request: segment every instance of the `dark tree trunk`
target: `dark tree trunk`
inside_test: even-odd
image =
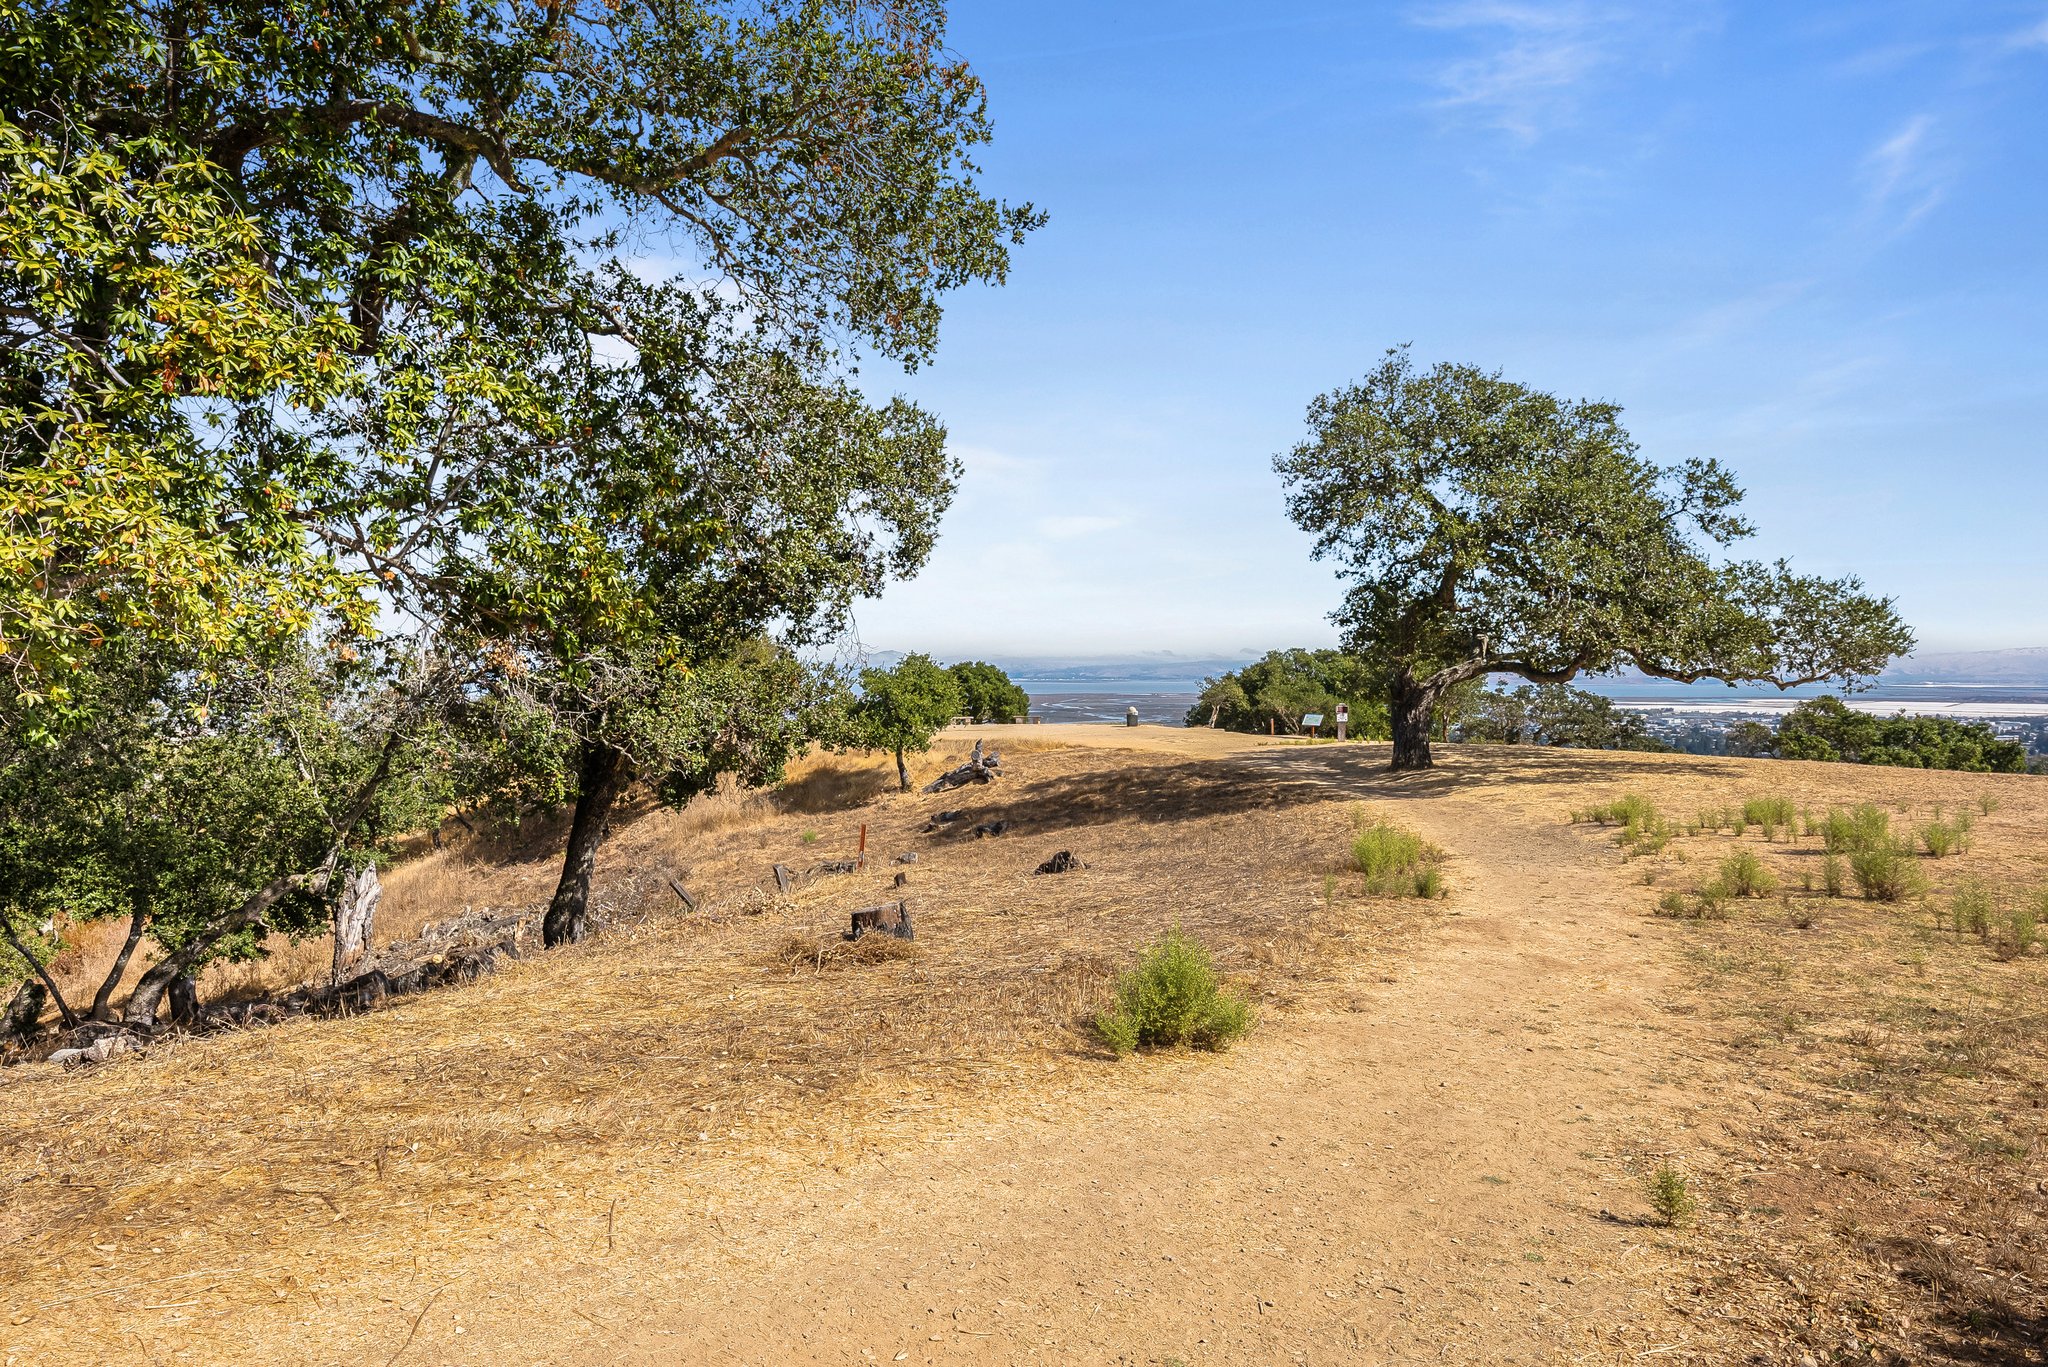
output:
[[[66,1030],[76,1028],[80,1021],[65,1000],[56,983],[40,960],[35,958],[17,936],[4,909],[0,909],[0,931],[17,954],[31,969],[44,986],[50,999],[55,1002]]]
[[[605,837],[612,808],[628,777],[628,767],[625,753],[601,741],[585,741],[582,749],[578,796],[562,873],[544,920],[542,937],[547,948],[580,941],[586,936],[589,901],[596,857]]]
[[[138,905],[132,914],[129,928],[122,947],[97,992],[90,1013],[90,1018],[95,1021],[110,1022],[114,1019],[112,999],[131,957],[141,938],[146,919],[145,909]]]
[[[1430,733],[1433,709],[1438,695],[1405,675],[1395,683],[1390,698],[1390,716],[1393,738],[1393,755],[1391,767],[1395,771],[1418,771],[1432,767]]]
[[[895,750],[895,758],[899,774],[900,790],[907,793],[912,789],[906,762],[904,748],[899,745]]]

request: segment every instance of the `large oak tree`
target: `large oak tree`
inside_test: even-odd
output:
[[[1714,552],[1752,532],[1737,511],[1742,493],[1726,470],[1711,459],[1660,467],[1641,454],[1612,403],[1563,400],[1469,366],[1442,364],[1422,371],[1402,347],[1358,383],[1318,397],[1308,409],[1309,438],[1276,459],[1292,519],[1315,537],[1316,558],[1335,560],[1351,584],[1334,621],[1384,681],[1392,716],[1395,770],[1428,768],[1430,717],[1447,690],[1487,674],[1506,674],[1545,684],[1633,667],[1657,678],[1797,684],[1871,677],[1914,642],[1890,601],[1868,595],[1857,578],[1796,575],[1787,564],[1723,559]]]
[[[325,613],[365,626],[412,582],[442,575],[448,552],[495,518],[507,535],[545,533],[523,513],[544,497],[477,498],[497,443],[457,436],[486,428],[573,435],[556,403],[555,359],[630,330],[621,259],[661,263],[676,285],[725,302],[802,371],[828,371],[850,343],[914,365],[933,349],[945,291],[1005,277],[1008,249],[1039,217],[980,192],[971,153],[990,134],[979,80],[945,45],[945,6],[931,0],[0,0],[0,338],[0,662],[29,703],[63,702],[66,674],[115,631],[144,632],[223,651],[254,635],[292,636]]]

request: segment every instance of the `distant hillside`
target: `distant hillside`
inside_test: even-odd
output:
[[[1898,661],[1881,675],[1883,682],[1897,684],[1985,684],[2037,686],[2048,687],[2048,647],[2027,647],[1981,651],[1924,653]]]

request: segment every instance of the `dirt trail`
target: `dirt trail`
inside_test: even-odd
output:
[[[1517,795],[1483,782],[1426,787],[1393,783],[1361,751],[1264,749],[1241,757],[1246,782],[1305,778],[1378,804],[1452,853],[1453,915],[1416,956],[1360,976],[1347,1009],[1286,1015],[1223,1058],[1126,1064],[1132,1082],[1020,1114],[963,1121],[946,1137],[774,1198],[735,1190],[701,1212],[714,1237],[646,1235],[613,1265],[551,1275],[545,1323],[516,1310],[537,1287],[451,1290],[467,1337],[422,1333],[426,1359],[640,1362],[1225,1363],[1628,1361],[1685,1339],[1658,1292],[1670,1253],[1663,1232],[1640,1224],[1639,1173],[1661,1153],[1684,1150],[1687,1103],[1658,1080],[1684,1075],[1685,1025],[1653,1004],[1667,981],[1666,957],[1644,930],[1618,866],[1547,812],[1517,810]]]

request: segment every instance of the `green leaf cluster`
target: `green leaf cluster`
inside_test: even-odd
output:
[[[1642,456],[1611,402],[1564,400],[1470,366],[1442,364],[1423,370],[1399,347],[1361,381],[1318,397],[1308,408],[1308,438],[1275,460],[1293,520],[1315,537],[1315,556],[1336,561],[1351,587],[1333,619],[1379,678],[1393,706],[1397,764],[1426,765],[1428,715],[1444,690],[1491,672],[1551,684],[1631,666],[1653,676],[1685,681],[1713,678],[1791,684],[1872,677],[1914,639],[1888,601],[1869,596],[1856,578],[1796,575],[1787,564],[1722,559],[1717,551],[1750,534],[1733,476],[1710,458],[1660,466]]]
[[[336,616],[361,631],[393,611],[480,628],[540,629],[576,656],[595,622],[646,635],[658,579],[754,576],[762,601],[788,600],[808,618],[807,576],[822,568],[859,591],[921,562],[947,476],[936,424],[906,403],[866,404],[840,373],[864,349],[915,366],[932,353],[946,290],[1005,278],[1009,250],[1042,216],[983,194],[973,156],[990,135],[980,81],[946,49],[944,5],[853,0],[569,0],[541,5],[115,4],[108,0],[0,0],[0,442],[0,657],[27,703],[64,703],[68,674],[119,629],[223,653]],[[763,552],[784,501],[845,509],[838,488],[807,484],[803,461],[848,465],[874,523],[787,555]],[[652,245],[672,267],[651,281],[621,263]],[[721,630],[726,644],[758,629],[758,611]],[[774,497],[735,498],[749,471]]]
[[[1487,689],[1478,693],[1467,706],[1456,734],[1462,740],[1513,744],[1523,743],[1584,749],[1662,751],[1670,748],[1651,734],[1644,717],[1596,694],[1559,684]]]
[[[1898,715],[1880,718],[1848,707],[1837,697],[1825,696],[1801,702],[1781,723],[1775,738],[1774,751],[1783,758],[1836,761],[1912,768],[2011,773],[2025,772],[2027,756],[2022,742],[1999,738],[1988,723],[1960,721],[1946,717]]]
[[[1384,738],[1388,731],[1383,682],[1364,661],[1344,651],[1328,649],[1288,649],[1268,652],[1263,658],[1244,667],[1204,681],[1196,703],[1187,714],[1184,724],[1263,734],[1273,727],[1287,734],[1300,734],[1302,716],[1319,713],[1325,717],[1324,732],[1334,734],[1334,715],[1339,704],[1350,705],[1349,735],[1356,739]]]
[[[1006,723],[1029,712],[1030,700],[1028,693],[1011,679],[1007,672],[994,665],[979,660],[953,663],[948,669],[959,689],[961,700],[960,714],[981,723]]]
[[[860,696],[851,709],[841,743],[892,751],[897,758],[902,786],[907,790],[910,782],[902,761],[906,752],[928,751],[935,735],[960,713],[963,703],[961,691],[953,674],[924,653],[910,653],[887,669],[866,669],[860,674]]]

